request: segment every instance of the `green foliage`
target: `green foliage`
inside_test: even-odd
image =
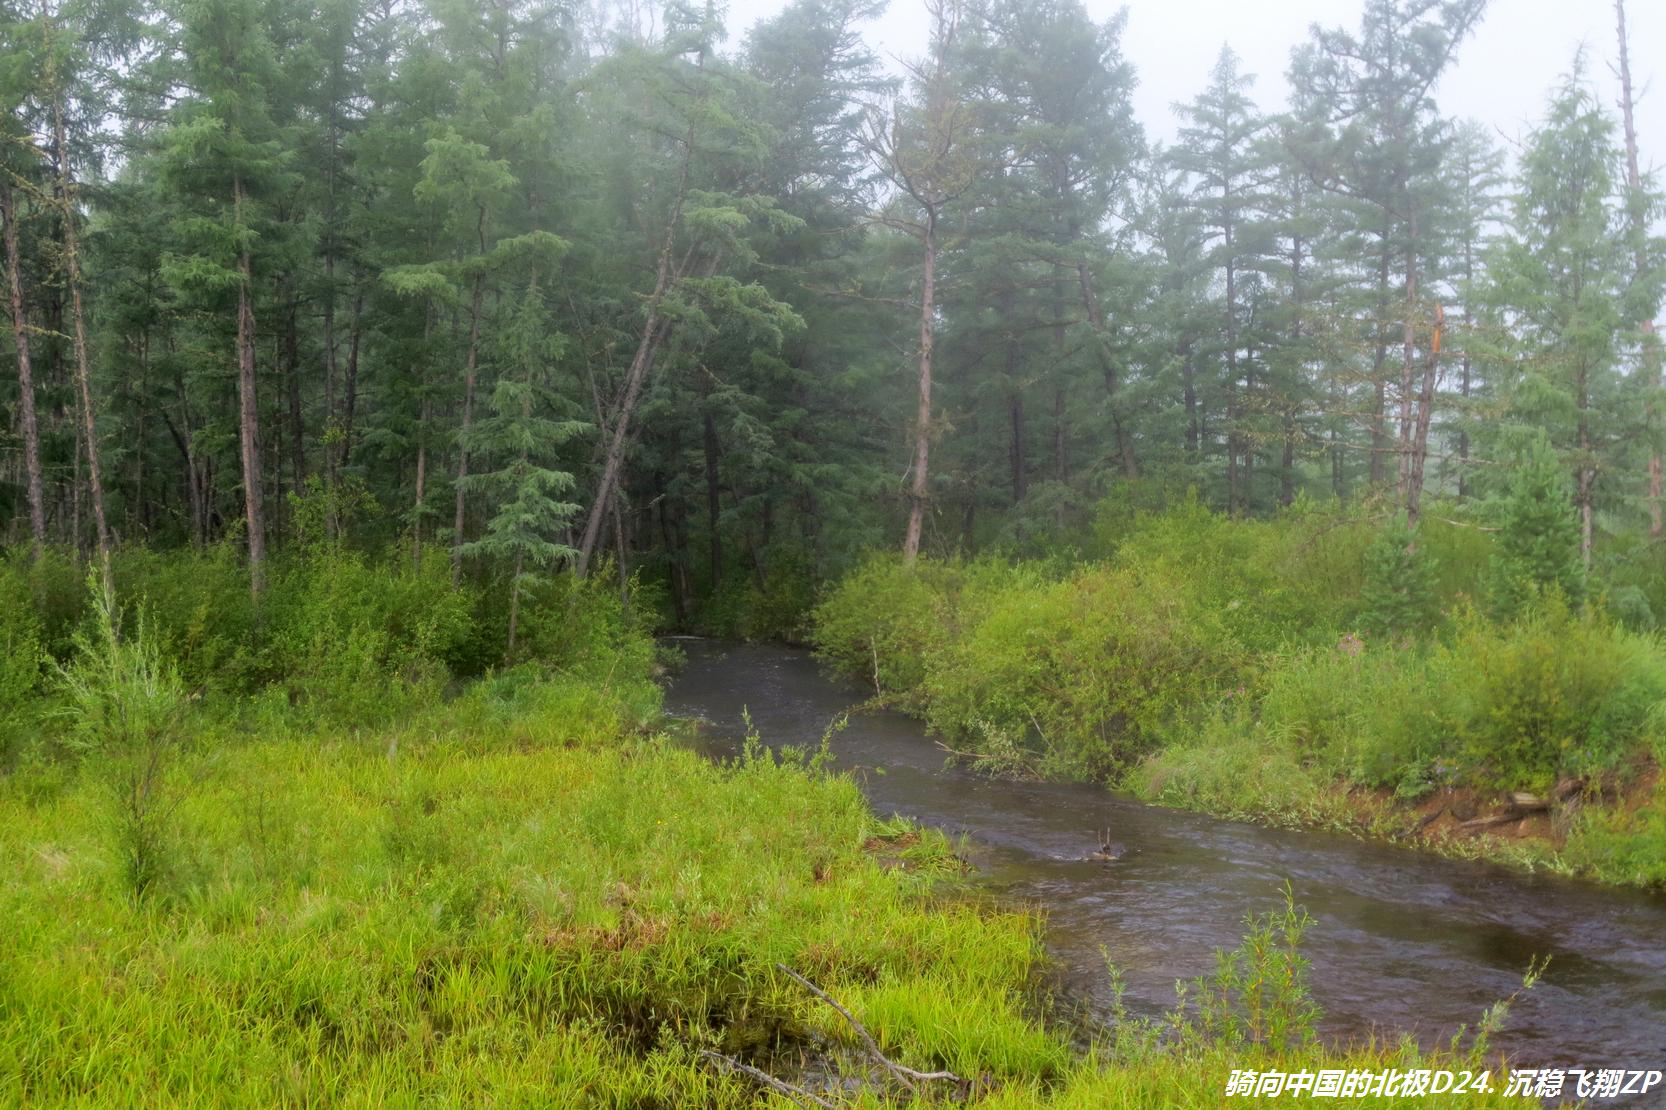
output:
[[[912,698],[920,692],[927,676],[928,659],[950,643],[956,631],[955,606],[968,578],[968,567],[955,563],[922,562],[910,568],[894,558],[874,555],[843,578],[814,612],[818,653],[842,670],[874,686],[876,695]]]
[[[1309,962],[1300,950],[1303,936],[1316,923],[1295,901],[1289,884],[1285,885],[1283,910],[1246,916],[1244,940],[1236,950],[1216,953],[1216,970],[1208,977],[1195,980],[1193,1000],[1199,1012],[1195,1029],[1217,1044],[1233,1047],[1257,1046],[1279,1053],[1299,1052],[1316,1044],[1315,1022],[1320,1014],[1308,988]]]
[[[16,557],[0,559],[0,772],[6,770],[20,753],[31,732],[37,712],[36,696],[44,675],[44,665],[48,657],[44,649],[41,622],[37,615],[26,566]]]
[[[114,597],[103,590],[95,574],[89,574],[88,587],[93,596],[91,629],[77,637],[77,652],[71,664],[58,667],[66,741],[83,755],[110,792],[124,880],[132,897],[141,898],[150,893],[166,873],[170,816],[179,799],[177,786],[171,781],[185,736],[186,693],[176,668],[164,657],[149,630],[141,607],[127,635],[122,633]]]
[[[1593,775],[1612,770],[1637,753],[1651,751],[1660,729],[1662,703],[1666,701],[1666,649],[1654,638],[1618,630],[1599,617],[1579,617],[1562,604],[1549,604],[1509,627],[1469,621],[1450,649],[1455,666],[1463,667],[1463,682],[1453,693],[1449,712],[1455,712],[1460,757],[1474,780],[1498,787],[1545,791],[1561,777]]]
[[[1492,563],[1489,593],[1494,610],[1503,614],[1517,613],[1534,598],[1556,590],[1571,604],[1580,605],[1585,593],[1585,571],[1581,560],[1579,524],[1573,509],[1567,477],[1547,442],[1541,439],[1532,443],[1515,469],[1508,490],[1497,509],[1497,552]]]
[[[474,632],[470,595],[451,586],[444,564],[429,559],[419,571],[342,550],[284,564],[274,576],[260,611],[259,653],[250,680],[282,691],[289,702],[321,717],[373,724],[391,721],[414,706],[436,698],[455,665],[464,663]]]
[[[1400,516],[1381,531],[1366,552],[1361,625],[1368,634],[1386,638],[1410,635],[1426,629],[1436,618],[1436,601],[1432,571],[1423,552],[1417,545],[1417,536]]]
[[[929,660],[923,689],[930,725],[952,738],[972,738],[980,746],[1033,751],[1050,772],[1108,778],[1146,752],[1164,725],[1186,710],[1235,686],[1245,675],[1246,655],[1211,612],[1194,607],[1179,579],[1162,572],[1092,567],[1058,582],[1035,581],[1015,572],[999,594],[968,619],[953,642]]]
[[[1600,875],[1611,881],[1655,888],[1666,888],[1666,789],[1657,782],[1653,791],[1643,796],[1635,806],[1586,809],[1577,816],[1564,850],[1565,857],[1571,866],[1588,873]]]

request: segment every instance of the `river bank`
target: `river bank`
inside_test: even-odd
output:
[[[1088,783],[998,780],[950,762],[915,719],[889,710],[854,712],[863,688],[831,678],[810,654],[768,645],[683,641],[687,661],[667,683],[666,710],[710,722],[699,740],[707,754],[724,759],[744,744],[746,717],[767,740],[813,747],[831,722],[849,715],[830,740],[831,767],[854,777],[879,815],[894,813],[957,838],[983,886],[1010,904],[1042,909],[1055,989],[1100,1022],[1113,1021],[1119,1004],[1137,1017],[1158,1020],[1175,1004],[1175,983],[1213,972],[1215,952],[1238,944],[1245,917],[1277,905],[1285,882],[1315,922],[1301,943],[1321,1017],[1315,1030],[1328,1044],[1391,1043],[1408,1034],[1433,1047],[1517,986],[1530,960],[1549,957],[1545,979],[1517,1001],[1495,1044],[1524,1064],[1641,1061],[1657,1051],[1652,1032],[1665,1024],[1666,898],[1470,860],[1445,859],[1335,832],[1279,829],[1147,805]],[[1107,972],[1107,960],[1119,968],[1120,996]],[[1098,857],[1105,838],[1116,851],[1113,861]]]
[[[1358,549],[1310,522],[1243,522],[1183,511],[1148,523],[1107,560],[1087,563],[924,562],[909,568],[893,557],[876,557],[830,589],[814,614],[820,655],[880,703],[919,717],[954,756],[991,775],[1098,782],[1153,803],[1281,827],[1335,830],[1612,884],[1656,888],[1666,884],[1666,795],[1657,772],[1666,743],[1666,647],[1654,633],[1628,630],[1594,607],[1574,609],[1552,593],[1509,619],[1488,616],[1455,592],[1450,615],[1421,636],[1360,636]],[[1423,540],[1432,549],[1444,540],[1433,526]],[[1309,544],[1316,529],[1332,547]]]

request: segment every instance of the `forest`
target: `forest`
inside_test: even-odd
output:
[[[738,32],[719,6],[609,0],[0,0],[0,213],[7,306],[0,339],[0,861],[12,875],[0,911],[0,1100],[47,1104],[495,1101],[555,1105],[1205,1105],[1242,1066],[1484,1067],[1507,1001],[1451,1042],[1325,1043],[1299,943],[1313,921],[1286,893],[1165,1017],[1089,1027],[1049,995],[1043,921],[980,894],[952,837],[873,810],[820,736],[757,737],[731,762],[696,756],[661,706],[681,634],[808,647],[866,709],[916,716],[951,759],[1001,781],[1085,780],[1147,802],[1653,891],[1666,885],[1666,418],[1658,318],[1666,291],[1666,198],[1638,131],[1626,0],[1614,0],[1613,39],[1574,51],[1516,143],[1438,104],[1487,0],[1369,0],[1290,47],[1287,104],[1269,111],[1229,44],[1161,142],[1135,119],[1126,12],[1097,20],[1081,0],[924,0],[930,36],[895,60],[863,36],[883,0],[794,0]]]

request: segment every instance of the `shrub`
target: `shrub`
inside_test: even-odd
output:
[[[1174,716],[1245,679],[1249,658],[1215,614],[1191,605],[1182,586],[1165,573],[1100,567],[1087,569],[1061,582],[1019,579],[1006,586],[956,640],[941,651],[925,682],[928,722],[946,734],[1038,750],[1050,771],[1106,778],[1150,748],[1158,730]]]
[[[472,634],[471,596],[451,586],[448,568],[432,559],[417,571],[395,556],[379,566],[354,553],[338,550],[283,562],[272,575],[261,609],[260,679],[284,689],[292,703],[334,720],[366,724],[390,720],[403,707],[433,698],[449,674],[449,665],[462,656]]]
[[[131,637],[120,634],[114,599],[97,585],[96,575],[88,578],[94,597],[92,630],[78,637],[76,659],[59,670],[71,743],[94,758],[90,764],[107,782],[113,795],[124,876],[132,895],[143,898],[164,874],[168,817],[178,799],[169,781],[182,739],[185,692],[176,667],[163,656],[147,629],[143,609],[138,610]]]
[[[138,600],[146,610],[149,633],[156,639],[157,648],[177,666],[188,689],[208,689],[223,692],[245,692],[261,682],[255,642],[256,621],[247,568],[241,550],[230,542],[203,548],[162,552],[144,548],[122,549],[115,561],[115,578],[119,596]]]
[[[814,611],[815,635],[818,653],[846,673],[872,683],[877,694],[912,696],[925,682],[927,657],[949,644],[955,623],[954,608],[965,571],[961,564],[920,561],[910,568],[894,555],[874,555],[840,581]]]
[[[1666,699],[1666,655],[1655,638],[1619,630],[1598,617],[1577,615],[1554,599],[1518,622],[1501,626],[1470,618],[1449,650],[1463,677],[1454,692],[1454,711],[1460,715],[1460,755],[1469,774],[1477,781],[1498,787],[1543,790],[1563,776],[1592,774],[1615,768],[1631,753],[1647,749],[1655,737],[1659,708]]]

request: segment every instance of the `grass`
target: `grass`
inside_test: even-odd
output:
[[[952,847],[941,835],[874,818],[851,780],[761,755],[719,767],[640,727],[640,712],[577,678],[480,682],[457,699],[379,731],[316,732],[269,722],[258,738],[235,741],[204,719],[170,769],[174,806],[146,896],[133,898],[97,765],[37,765],[0,780],[0,863],[10,878],[0,898],[0,1102],[48,1105],[408,1105],[432,1101],[551,1106],[754,1106],[780,1100],[698,1058],[705,1046],[789,1076],[806,1062],[855,1078],[868,1074],[844,1022],[774,968],[782,962],[812,977],[863,1019],[888,1054],[919,1068],[948,1068],[977,1081],[976,1101],[985,1106],[1215,1106],[1227,1073],[1261,1059],[1373,1063],[1414,1053],[1407,1045],[1331,1056],[1310,1043],[1278,1046],[1203,1034],[1188,1018],[1148,1040],[1078,1052],[1067,1028],[1047,1022],[1034,989],[1045,964],[1038,918],[989,905],[962,889]],[[873,1086],[846,1090],[853,1105],[887,1104]]]

